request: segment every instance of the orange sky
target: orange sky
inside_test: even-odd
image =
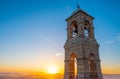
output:
[[[15,67],[17,68],[13,67],[15,68],[3,68],[5,69],[1,68],[0,71],[3,72],[1,71],[8,72],[43,72],[47,73],[48,72],[48,68],[44,68],[43,70],[39,69],[31,68],[21,68]],[[102,68],[102,73],[105,74],[120,74],[120,67],[118,66],[105,66],[103,67]],[[62,65],[62,67],[60,67],[56,65],[58,73],[62,73],[63,74],[64,73],[64,69]],[[53,66],[55,66],[54,64]],[[51,65],[50,64],[50,66],[51,66]],[[49,67],[49,66],[48,65],[48,67]]]
[[[29,1],[25,0],[22,3],[20,0],[16,0],[10,1],[0,0],[1,5],[0,6],[1,15],[0,16],[0,39],[0,52],[0,71],[23,72],[46,72],[48,71],[48,67],[52,65],[56,65],[58,68],[58,72],[62,72],[63,74],[64,66],[64,54],[65,52],[63,47],[67,38],[66,25],[65,19],[72,14],[72,12],[76,10],[76,7],[75,0],[55,0],[51,2],[46,0],[36,0],[39,1],[33,0]],[[94,0],[92,3],[91,0],[79,0],[81,8],[87,12],[89,14],[94,17],[95,17],[94,23],[95,29],[95,37],[100,45],[100,58],[102,61],[102,70],[103,74],[120,74],[120,24],[119,20],[120,16],[120,11],[119,6],[120,0],[110,0],[108,4],[108,0]],[[102,5],[104,1],[104,5],[100,6]],[[88,8],[88,5],[92,5],[90,6]]]

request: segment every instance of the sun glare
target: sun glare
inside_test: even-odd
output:
[[[48,69],[48,73],[51,74],[53,74],[57,73],[57,67],[53,66],[50,66]]]

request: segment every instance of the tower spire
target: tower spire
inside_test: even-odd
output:
[[[76,5],[77,9],[81,9],[80,8],[78,0],[76,0]]]

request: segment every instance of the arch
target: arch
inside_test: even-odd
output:
[[[93,53],[90,53],[89,55],[89,59],[90,61],[94,60],[95,57]]]
[[[78,22],[75,20],[71,22],[71,27],[72,27]]]
[[[73,53],[70,55],[69,67],[69,71],[70,69],[69,74],[69,79],[76,79],[77,69],[77,62],[76,57],[77,59],[77,54]]]
[[[89,21],[85,19],[83,23],[83,25],[84,37],[89,37],[90,35],[90,27],[91,25]]]
[[[90,22],[89,21],[85,19],[84,22],[85,25],[90,25]]]
[[[85,19],[83,23],[83,28],[85,29],[89,29],[91,25],[89,21]]]
[[[89,58],[89,68],[90,78],[93,79],[97,79],[98,78],[97,71],[97,67],[95,61],[95,57],[93,53],[90,53],[89,56],[88,60]]]
[[[73,60],[75,58],[77,58],[77,54],[73,53],[70,55],[70,59]]]
[[[78,35],[78,28],[77,21],[73,21],[72,23],[71,21],[70,29],[72,30],[71,32],[72,36],[71,34],[72,38]]]

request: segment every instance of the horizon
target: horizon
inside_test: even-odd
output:
[[[0,74],[36,74],[34,75],[45,74],[54,75],[59,74],[64,75],[64,73],[60,73],[58,72],[53,74],[46,72],[36,72],[38,71],[30,72],[16,72],[12,71],[14,72],[8,71],[4,71],[2,72],[1,70]],[[120,74],[116,74],[112,73],[113,74],[101,74],[104,75],[120,75]]]
[[[65,19],[70,16],[72,12],[76,10],[76,1],[74,0],[50,0],[52,1],[46,0],[42,1],[34,0],[29,1],[27,0],[23,0],[19,1],[13,0],[10,1],[6,0],[1,0],[0,3],[0,14],[1,12],[0,19],[0,59],[0,71],[21,72],[44,72],[49,73],[47,72],[51,69],[48,67],[56,67],[56,73],[64,73],[64,49],[63,47],[65,42],[67,38],[66,24]],[[102,74],[120,74],[120,57],[119,59],[120,53],[120,24],[119,20],[120,16],[120,8],[119,10],[120,4],[119,6],[120,1],[116,0],[111,0],[108,4],[108,0],[94,1],[87,0],[81,1],[83,0],[78,0],[78,2],[80,6],[80,8],[92,16],[95,17],[94,23],[95,31],[95,37],[100,46],[99,52],[101,61]]]

